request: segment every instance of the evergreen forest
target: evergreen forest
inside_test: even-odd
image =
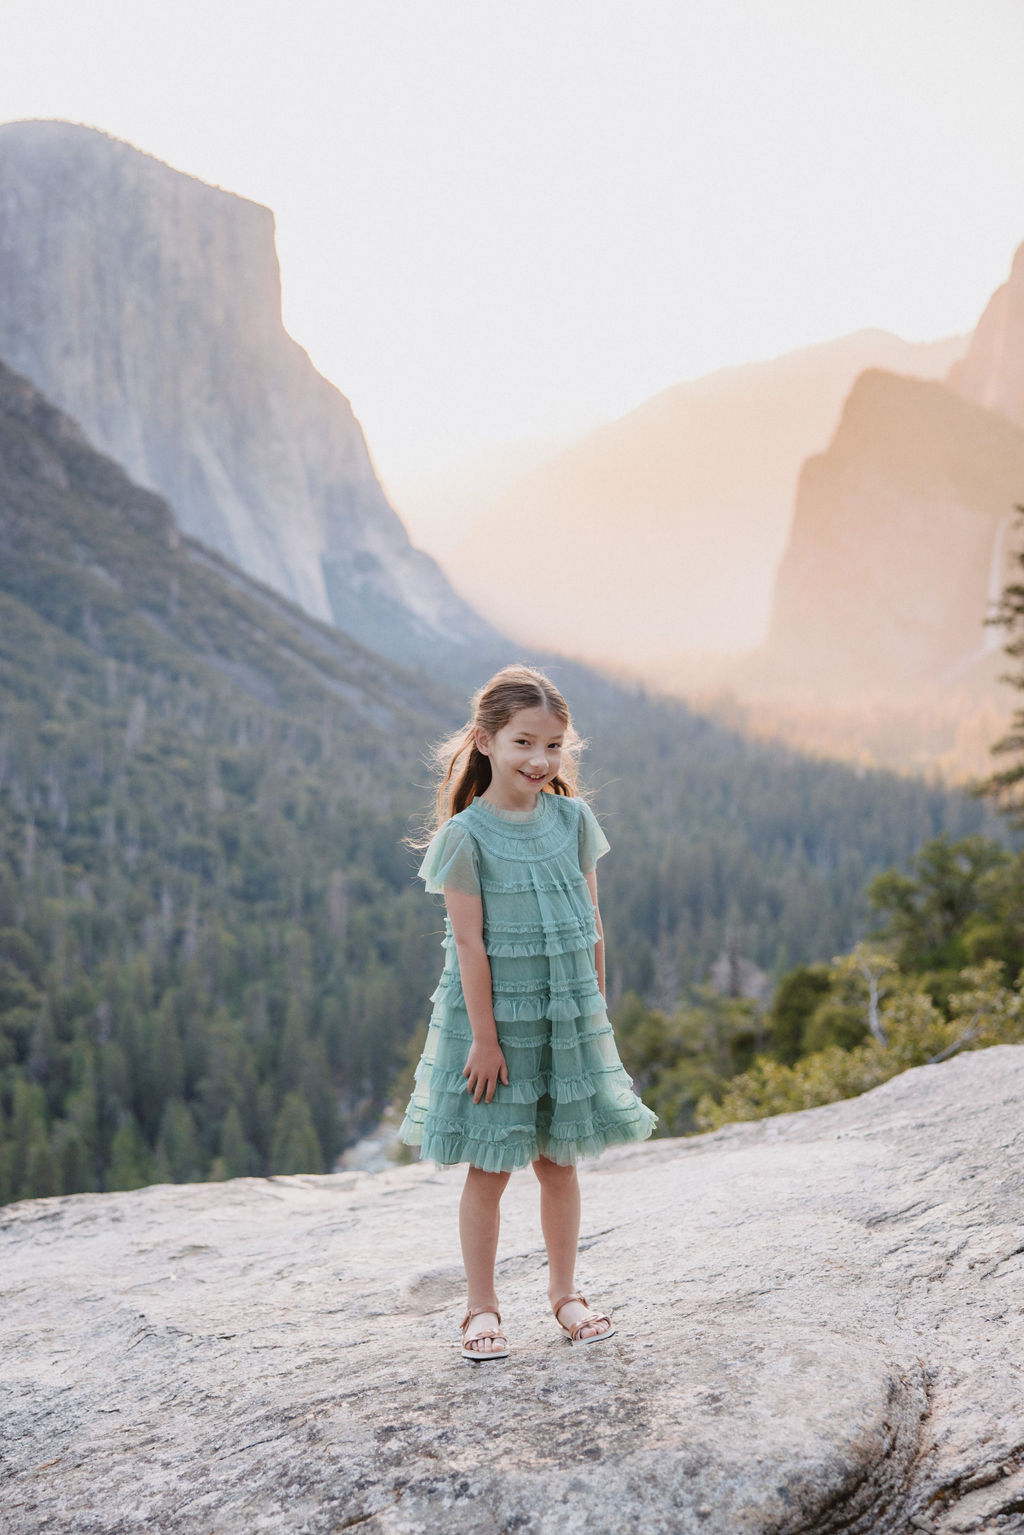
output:
[[[830,961],[797,965],[783,976],[766,1011],[748,1000],[710,995],[667,1015],[632,993],[620,1009],[618,1024],[623,1056],[646,1100],[661,1116],[660,1134],[682,1134],[824,1105],[875,1087],[908,1068],[944,1062],[964,1050],[1024,1041],[1024,855],[977,835],[952,843],[944,836],[927,842],[904,869],[892,869],[874,878],[866,891],[874,915],[868,937]]]
[[[18,377],[0,367],[0,1201],[174,1181],[327,1170],[389,1100],[423,1020],[440,963],[438,903],[423,895],[407,838],[429,808],[428,746],[465,716],[465,680],[402,669],[313,620],[177,531],[170,508],[92,450],[72,424]],[[557,676],[592,744],[584,759],[587,782],[614,849],[601,868],[611,1002],[640,1081],[657,1094],[666,1131],[690,1128],[723,1105],[726,1080],[749,1068],[768,1037],[780,1069],[793,1069],[793,1039],[834,1042],[815,1010],[791,1015],[786,1045],[776,1017],[707,987],[709,968],[724,952],[738,954],[773,980],[805,973],[817,1002],[827,999],[820,967],[865,936],[879,877],[929,842],[968,847],[990,826],[980,805],[935,786],[813,761],[779,747],[747,741],[687,710],[614,685],[576,665],[538,657]],[[711,1044],[697,1076],[672,1082],[698,1020]],[[841,981],[827,973],[827,995],[841,1011]],[[480,681],[508,655],[481,659]],[[968,958],[988,958],[974,937]]]

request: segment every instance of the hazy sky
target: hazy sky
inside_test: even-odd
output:
[[[429,477],[519,439],[565,439],[682,379],[873,325],[925,340],[971,328],[1024,236],[1024,2],[1016,0],[410,0],[0,0],[0,120],[58,116],[100,127],[193,174],[275,209],[287,327],[350,398],[398,507]]]

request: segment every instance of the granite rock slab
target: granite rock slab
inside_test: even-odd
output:
[[[387,1171],[176,1186],[25,1202],[0,1210],[0,1502],[4,1535],[42,1531],[84,1535],[322,1535],[354,1529],[365,1535],[867,1535],[1024,1530],[1024,1047],[1001,1046],[907,1073],[859,1099],[697,1137],[611,1151],[582,1173],[584,1216],[578,1283],[592,1301],[615,1311],[615,1338],[583,1348],[568,1346],[549,1315],[535,1180],[529,1170],[513,1176],[504,1200],[499,1286],[512,1357],[477,1365],[458,1356],[463,1291],[456,1223],[462,1173],[421,1164]]]

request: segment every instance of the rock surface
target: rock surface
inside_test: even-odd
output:
[[[515,1174],[506,1195],[499,1285],[514,1354],[506,1363],[464,1364],[454,1344],[463,1290],[455,1240],[460,1171],[418,1166],[386,1172],[172,1187],[26,1203],[3,1211],[0,1243],[3,1530],[241,1535],[359,1530],[371,1535],[596,1535],[689,1535],[902,1535],[1024,1529],[1024,1171],[1024,1047],[1000,1047],[906,1074],[861,1099],[684,1141],[660,1141],[611,1153],[585,1175],[580,1283],[591,1298],[615,1309],[619,1331],[608,1343],[570,1350],[545,1312],[545,1277],[532,1173]]]
[[[414,548],[382,489],[351,405],[284,330],[273,215],[269,209],[196,180],[100,132],[66,123],[42,121],[0,125],[0,355],[80,424],[93,444],[120,463],[135,480],[169,499],[182,530],[202,540],[255,578],[385,654],[415,660],[424,643],[477,646],[495,635],[453,591],[432,559]]]
[[[854,386],[828,451],[804,464],[789,542],[777,577],[771,633],[760,663],[767,684],[821,696],[917,698],[922,686],[964,685],[976,689],[1005,669],[1000,650],[1005,634],[983,622],[1012,570],[1013,513],[1024,479],[1024,433],[1001,416],[966,402],[945,385],[905,378],[879,370],[863,373]]]
[[[979,322],[966,355],[954,364],[949,373],[949,385],[965,398],[1003,415],[1019,426],[1024,427],[1024,249],[1023,245],[1016,252],[1008,280],[992,296]]]

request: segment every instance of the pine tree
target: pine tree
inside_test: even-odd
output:
[[[39,1087],[19,1077],[15,1079],[10,1120],[11,1160],[9,1176],[14,1198],[24,1198],[54,1192],[53,1188],[40,1189],[37,1185],[41,1176],[45,1177],[50,1172],[41,1148],[50,1148],[46,1124],[44,1095]]]
[[[29,1146],[25,1176],[21,1191],[21,1198],[39,1198],[50,1197],[60,1192],[60,1169],[56,1155],[43,1127],[33,1138]]]
[[[245,1136],[239,1109],[233,1103],[228,1110],[221,1129],[219,1157],[221,1177],[228,1178],[249,1176],[257,1171],[257,1161],[255,1153]]]
[[[976,784],[974,793],[992,799],[1014,827],[1024,826],[1024,707],[1014,710],[1008,731],[991,747],[993,755],[1010,759],[1009,765]],[[1020,574],[1007,584],[987,621],[1004,628],[1009,635],[1003,651],[1014,666],[1000,678],[1019,691],[1024,691],[1024,538],[1022,538],[1014,555],[1014,562]],[[1024,504],[1016,507],[1019,534],[1024,534]]]
[[[308,1103],[302,1093],[295,1091],[287,1094],[275,1120],[271,1156],[271,1171],[278,1174],[319,1173],[324,1171],[324,1160]]]
[[[95,1185],[93,1165],[85,1142],[77,1127],[66,1120],[58,1120],[54,1126],[52,1139],[60,1170],[60,1193],[70,1194],[92,1191]]]
[[[146,1146],[134,1116],[125,1119],[112,1138],[106,1184],[107,1190],[128,1190],[144,1186],[153,1181],[153,1168]]]
[[[162,1181],[180,1183],[198,1180],[202,1174],[199,1147],[192,1115],[186,1103],[179,1098],[169,1101],[164,1112],[157,1144],[155,1164],[156,1175]]]

